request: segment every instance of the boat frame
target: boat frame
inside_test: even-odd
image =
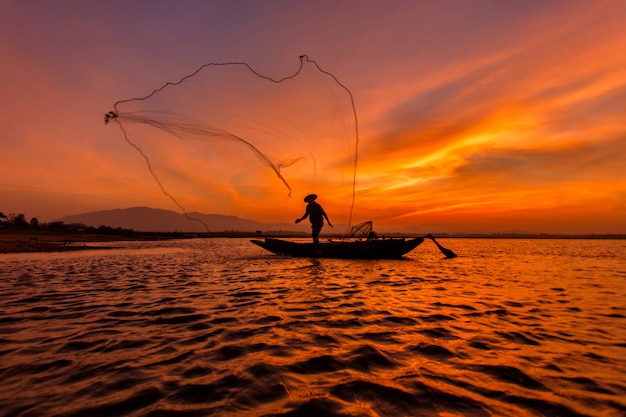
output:
[[[402,238],[396,239],[380,239],[353,241],[332,241],[315,244],[316,243],[303,243],[279,239],[267,238],[263,240],[253,239],[251,242],[275,254],[296,257],[321,258],[354,259],[399,259],[421,244],[425,238],[417,237],[419,238],[406,239]]]

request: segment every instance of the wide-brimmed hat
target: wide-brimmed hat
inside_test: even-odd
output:
[[[316,200],[318,196],[315,194],[309,194],[304,198],[304,202],[308,202],[306,203],[312,202]]]

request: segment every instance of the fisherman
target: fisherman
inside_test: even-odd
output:
[[[304,202],[308,203],[304,215],[300,218],[295,220],[296,224],[309,217],[312,230],[312,237],[314,244],[319,244],[319,235],[324,223],[323,219],[325,218],[329,226],[333,227],[326,213],[320,204],[316,202],[317,196],[316,194],[311,194],[304,197]]]

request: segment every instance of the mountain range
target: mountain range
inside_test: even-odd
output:
[[[132,229],[137,231],[154,232],[207,232],[228,232],[232,231],[243,232],[270,231],[308,231],[310,227],[307,222],[297,225],[293,223],[277,223],[269,224],[227,215],[192,213],[183,214],[168,210],[145,207],[135,207],[123,209],[104,210],[74,215],[66,216],[56,220],[68,224],[78,223],[94,227],[106,226],[114,228]]]
[[[271,232],[291,232],[310,233],[310,226],[307,220],[297,225],[291,222],[277,223],[264,223],[229,215],[193,213],[183,214],[169,210],[144,207],[135,207],[122,209],[103,210],[67,216],[54,220],[68,224],[81,224],[94,227],[105,226],[115,228],[130,229],[142,232],[187,232],[194,233],[211,232],[215,233],[226,232],[234,232],[255,233],[259,231],[266,233]],[[481,235],[485,233],[468,231],[455,231],[443,225],[422,224],[424,225],[410,225],[400,228],[386,228],[382,231],[374,225],[376,232],[380,235],[387,233],[391,234],[398,233],[414,236],[423,236],[429,233],[438,234],[460,234]],[[346,225],[336,225],[333,229],[325,227],[323,233],[344,233],[350,228]],[[522,231],[508,231],[497,235],[525,235],[529,233]]]

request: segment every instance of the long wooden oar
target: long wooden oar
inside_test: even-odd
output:
[[[436,240],[432,235],[433,234],[428,234],[426,237],[432,240],[443,254],[447,258],[453,258],[458,256],[451,250],[446,248],[439,244]]]

